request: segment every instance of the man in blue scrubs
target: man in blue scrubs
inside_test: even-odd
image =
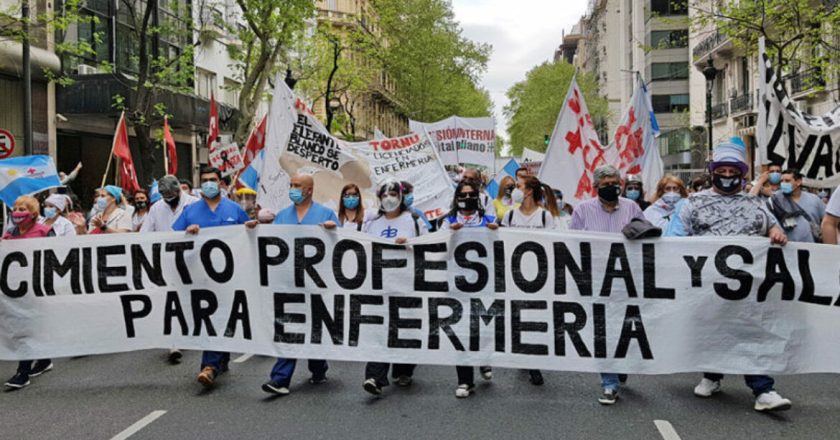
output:
[[[334,229],[339,221],[334,211],[312,200],[314,182],[311,176],[305,175],[298,175],[291,178],[289,196],[293,204],[277,213],[274,224],[289,225],[321,225],[329,229]],[[290,382],[296,366],[296,359],[278,358],[270,374],[270,380],[262,385],[262,390],[268,393],[282,395],[288,394]],[[326,382],[326,373],[328,366],[326,361],[310,359],[307,365],[312,375],[309,383],[320,384]],[[248,222],[247,227],[255,227],[257,222]]]
[[[202,199],[187,206],[171,226],[174,231],[185,231],[189,234],[198,234],[200,228],[204,228],[244,224],[250,219],[247,214],[237,203],[221,196],[220,185],[222,178],[220,170],[213,167],[203,167],[200,172],[201,191]],[[202,355],[201,371],[196,380],[206,387],[212,386],[217,376],[227,371],[230,354],[225,352],[204,351]]]

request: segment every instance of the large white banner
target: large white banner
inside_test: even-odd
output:
[[[765,51],[764,39],[759,41],[759,114],[757,124],[757,147],[760,164],[775,163],[783,163],[785,168],[795,168],[801,171],[804,176],[803,185],[819,188],[832,188],[840,185],[840,161],[838,157],[840,146],[840,106],[821,116],[815,116],[802,112],[786,92],[784,86],[777,76],[771,60]]]
[[[434,219],[442,216],[450,210],[454,194],[454,190],[432,142],[425,134],[414,133],[402,137],[347,144],[355,155],[365,161],[369,165],[373,186],[377,187],[389,179],[410,182],[414,188],[414,206],[422,211],[428,220]]]
[[[480,167],[487,175],[495,173],[495,120],[491,117],[468,118],[453,116],[446,119],[431,123],[426,123],[410,120],[409,127],[412,132],[421,133],[425,131],[435,144],[439,155],[445,166],[467,165]]]
[[[171,347],[253,353],[301,358],[493,366],[598,372],[611,371],[657,374],[698,371],[729,373],[781,373],[840,372],[840,287],[840,247],[792,243],[781,249],[760,238],[669,238],[629,242],[616,235],[475,229],[425,235],[401,247],[349,230],[328,231],[319,227],[262,225],[252,232],[238,226],[204,229],[196,238],[179,233],[89,236],[2,241],[0,245],[0,360],[72,356]]]

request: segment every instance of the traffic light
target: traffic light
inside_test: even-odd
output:
[[[549,146],[550,140],[550,135],[546,134],[544,136],[544,144],[547,148]]]

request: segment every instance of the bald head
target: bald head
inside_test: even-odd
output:
[[[304,199],[302,203],[307,203],[311,198],[313,193],[314,181],[311,175],[305,175],[299,174],[292,177],[290,181],[290,189],[300,189]]]

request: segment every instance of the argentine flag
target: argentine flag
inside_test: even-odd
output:
[[[11,207],[18,197],[24,195],[30,195],[48,189],[62,186],[53,160],[50,156],[42,155],[33,155],[0,160],[0,200]]]
[[[510,159],[505,165],[502,170],[498,172],[494,179],[487,186],[487,192],[492,198],[496,198],[498,193],[500,183],[503,178],[507,176],[511,176],[515,179],[516,172],[519,167],[519,165],[515,159]]]
[[[265,150],[263,148],[252,161],[247,168],[242,171],[238,179],[238,182],[251,189],[256,190],[259,183],[260,172],[264,162]]]

